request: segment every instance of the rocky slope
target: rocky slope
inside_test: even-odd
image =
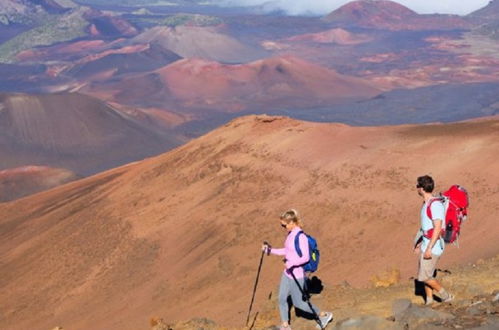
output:
[[[497,118],[473,122],[391,127],[350,127],[343,125],[300,122],[283,117],[252,116],[241,118],[166,154],[122,167],[15,202],[0,204],[0,308],[7,315],[0,322],[3,329],[48,328],[59,325],[76,329],[138,329],[144,327],[150,316],[160,316],[171,322],[200,317],[231,327],[243,327],[260,254],[260,241],[267,240],[277,247],[285,238],[276,218],[284,209],[296,207],[304,217],[306,230],[319,239],[322,259],[318,275],[328,287],[348,281],[354,287],[368,285],[373,276],[395,268],[405,280],[414,274],[416,259],[411,248],[413,236],[418,227],[418,213],[421,201],[414,188],[417,175],[430,173],[437,179],[437,191],[456,183],[466,186],[471,196],[470,220],[464,225],[459,249],[450,247],[440,267],[446,269],[496,255],[499,168],[497,158],[499,124]],[[257,300],[261,302],[277,285],[282,267],[280,260],[267,258],[262,270]],[[339,319],[353,314],[337,314]],[[326,306],[340,306],[317,301]],[[379,305],[374,298],[369,303]]]
[[[439,271],[437,276],[457,297],[450,303],[435,303],[431,307],[423,306],[423,299],[416,290],[412,279],[393,278],[386,274],[382,275],[382,279],[373,280],[370,287],[360,289],[351,287],[347,282],[337,285],[321,284],[325,287],[320,294],[312,294],[312,301],[321,307],[333,312],[334,319],[327,328],[340,330],[345,329],[391,329],[395,330],[430,329],[496,329],[499,325],[499,290],[495,279],[499,266],[499,256],[485,260],[481,258],[474,263]],[[260,293],[248,325],[252,329],[277,330],[278,318],[276,314],[277,306],[277,289],[273,289],[269,296]],[[152,330],[179,330],[200,328],[216,330],[227,329],[222,325],[208,319],[195,319],[174,323],[157,316],[152,316],[150,322]],[[304,330],[313,328],[315,323],[294,310],[291,323],[293,329]],[[247,329],[246,326],[238,329]]]

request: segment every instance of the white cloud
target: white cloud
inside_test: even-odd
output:
[[[214,3],[224,6],[263,6],[267,11],[282,10],[290,15],[324,15],[329,13],[352,0],[213,0]],[[489,0],[393,0],[419,13],[443,13],[464,15],[476,10],[488,4]]]

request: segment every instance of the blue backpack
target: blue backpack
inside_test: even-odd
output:
[[[295,249],[300,258],[302,256],[302,252],[299,245],[299,237],[301,234],[305,234],[308,240],[309,252],[310,257],[309,261],[305,264],[303,266],[305,272],[315,272],[318,268],[320,256],[316,239],[300,230],[295,237]]]

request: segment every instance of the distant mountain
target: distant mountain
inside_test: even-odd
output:
[[[499,20],[499,0],[490,0],[489,4],[486,6],[471,13],[466,16],[473,19],[487,21]]]
[[[169,107],[182,110],[187,113],[197,113],[202,109],[208,109],[212,112],[226,112],[233,113],[253,109],[260,111],[283,108],[303,108],[334,104],[347,100],[364,99],[377,95],[380,91],[375,87],[362,79],[339,74],[334,71],[294,57],[276,57],[244,64],[232,65],[197,59],[184,59],[150,73],[128,76],[112,82],[92,85],[83,89],[84,93],[96,94],[104,98],[108,97],[117,102],[137,106]],[[131,88],[131,86],[142,86],[142,88]],[[201,112],[205,115],[209,114],[205,111]]]
[[[2,0],[0,3],[0,29],[4,26],[13,24],[26,25],[35,25],[50,17],[50,13],[65,11],[63,10],[65,9],[55,4],[50,5],[50,3],[46,1],[14,0]]]
[[[70,0],[2,0],[0,3],[0,44],[30,29],[44,24],[52,19],[56,16],[64,13],[77,5]]]
[[[391,30],[448,30],[469,28],[469,23],[461,17],[454,15],[420,15],[404,6],[395,2],[386,0],[360,0],[350,2],[332,12],[324,18],[328,22],[348,26],[353,26]]]
[[[53,14],[59,14],[65,12],[68,8],[77,6],[71,1],[57,0],[24,0],[25,3],[30,3],[36,5],[34,6],[39,6],[45,10],[46,11]],[[18,2],[21,0],[13,0]]]
[[[132,47],[127,52],[127,48],[107,51],[102,54],[96,54],[83,59],[70,69],[64,73],[76,78],[85,78],[109,71],[113,72],[113,75],[136,72],[151,71],[167,65],[180,59],[180,56],[169,50],[165,49],[161,46],[156,44],[148,44],[137,50]]]
[[[78,178],[73,172],[63,169],[52,168],[41,166],[26,166],[18,168],[10,169],[0,171],[0,202],[4,202],[13,200],[45,190],[49,189],[74,180]]]
[[[41,46],[25,50],[20,52],[16,55],[16,59],[21,63],[45,63],[64,62],[70,64],[74,63],[82,58],[92,56],[93,54],[100,53],[111,48],[120,47],[115,44],[119,43],[119,39],[113,42],[97,38],[98,39],[92,39],[61,42],[48,46]]]
[[[397,23],[404,20],[408,20],[417,17],[417,13],[402,5],[392,1],[384,0],[359,0],[355,1],[352,1],[335,10],[324,18],[328,21],[360,23],[366,24],[373,24],[375,20],[383,24],[390,21]]]
[[[88,22],[90,23],[89,32],[92,36],[111,37],[111,38],[122,37],[130,37],[135,35],[139,32],[134,26],[124,19],[116,15],[111,14],[97,10],[93,9],[87,9],[82,13],[82,17]]]
[[[80,4],[93,5],[97,5],[120,6],[139,7],[150,6],[159,6],[163,5],[170,6],[187,6],[196,5],[202,3],[206,3],[206,1],[200,0],[139,0],[74,0]]]
[[[172,148],[180,143],[179,139],[157,130],[122,112],[116,110],[96,99],[84,95],[74,94],[31,95],[25,94],[0,94],[0,170],[35,164],[68,169],[80,175],[86,175],[156,154]]]
[[[39,46],[46,46],[61,42],[89,36],[97,37],[112,38],[121,36],[130,37],[138,33],[135,27],[122,18],[85,7],[76,7],[57,15],[50,15],[43,11],[46,17],[42,20],[34,22],[32,28],[14,37],[0,45],[0,62],[7,63],[16,61],[16,56],[19,52]],[[40,10],[41,6],[35,6],[36,10]]]
[[[488,5],[468,15],[467,18],[476,25],[475,32],[499,40],[499,0],[491,0]]]
[[[235,38],[229,35],[224,33],[215,27],[208,26],[206,27],[181,25],[174,27],[169,27],[161,26],[152,28],[133,38],[132,42],[137,43],[157,43],[185,58],[192,58],[194,57],[228,63],[238,63],[251,61],[263,57],[268,54],[264,50],[258,47],[247,45]]]

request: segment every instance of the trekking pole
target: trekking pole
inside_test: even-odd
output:
[[[291,275],[299,289],[302,294],[302,300],[307,302],[308,305],[316,321],[320,328],[320,329],[324,329],[324,328],[320,319],[318,315],[312,306],[310,301],[310,297],[307,292],[305,292],[304,288],[302,288],[295,276],[292,270],[296,267],[291,267],[291,268],[287,270]]]
[[[261,256],[258,269],[256,278],[253,290],[252,297],[247,317],[246,326],[248,325],[249,320],[251,311],[255,296],[257,286],[262,265],[264,256],[266,251],[264,250],[263,249]],[[268,245],[267,241],[262,244],[267,245]]]

